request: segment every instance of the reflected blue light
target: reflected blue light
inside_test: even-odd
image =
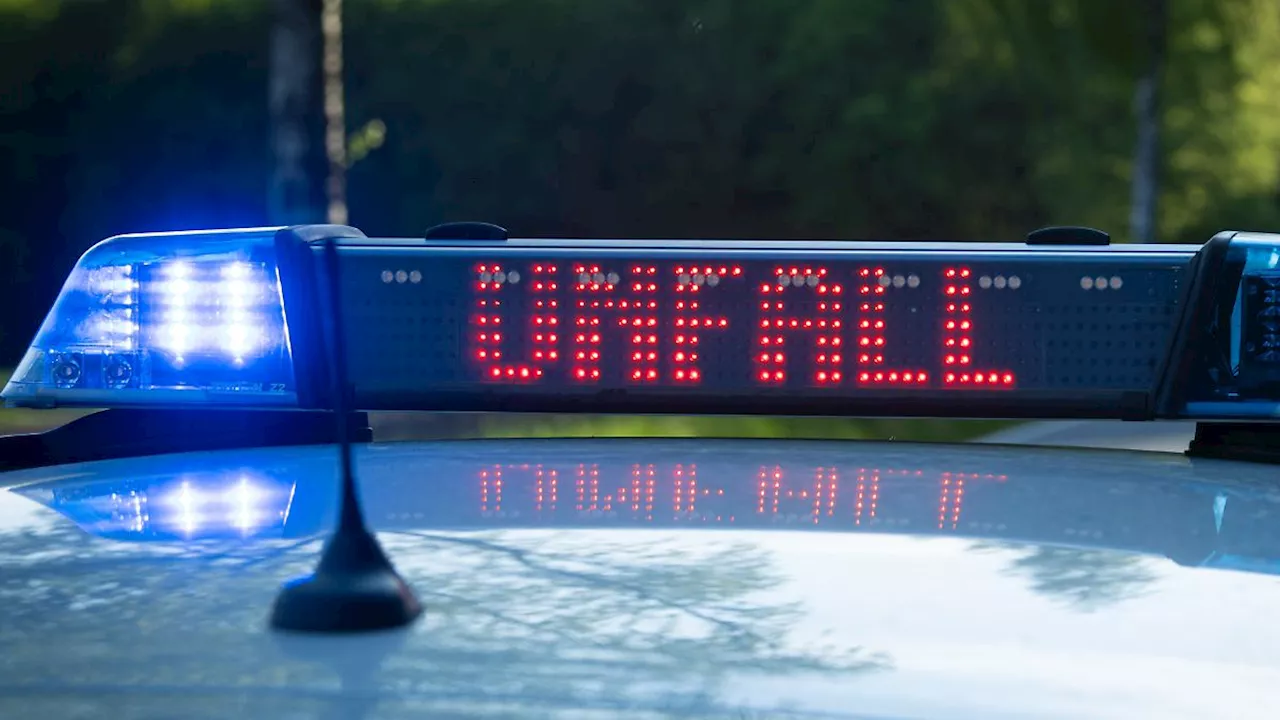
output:
[[[154,482],[130,483],[126,486],[99,484],[54,490],[50,497],[35,496],[86,530],[99,535],[127,540],[194,540],[281,535],[294,493],[294,484],[247,472],[188,474]]]

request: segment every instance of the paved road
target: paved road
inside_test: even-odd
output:
[[[1186,449],[1194,434],[1195,422],[1134,422],[1106,421],[1045,421],[1029,423],[987,436],[977,442],[991,443],[1128,449],[1173,452],[1181,452]]]

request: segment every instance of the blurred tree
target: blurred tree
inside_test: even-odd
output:
[[[318,172],[317,154],[323,151],[327,144],[320,141],[323,121],[328,115],[327,67],[322,80],[321,66],[322,46],[328,43],[328,35],[321,32],[322,0],[273,0],[270,63],[269,102],[272,126],[271,135],[272,167],[269,208],[271,222],[287,225],[320,222],[324,219],[323,173]]]
[[[1051,221],[1123,228],[1131,212],[1138,132],[1133,97],[1144,66],[1142,5],[1094,0],[864,0],[430,0],[357,0],[343,7],[345,101],[338,125],[359,128],[346,146],[351,220],[373,234],[413,234],[442,219],[491,219],[526,235],[952,238],[1012,239]],[[320,66],[321,0],[120,0],[109,2],[0,1],[0,36],[9,59],[0,70],[0,297],[13,310],[0,320],[0,351],[14,363],[75,258],[88,245],[112,232],[288,222],[279,209],[296,200],[309,221],[325,217],[326,146]],[[1280,226],[1280,4],[1265,0],[1168,0],[1159,113],[1159,238],[1202,240],[1216,228]],[[271,64],[283,50],[312,59],[284,81]],[[287,8],[309,28],[297,37],[272,33]],[[283,136],[272,129],[272,113],[291,122]],[[273,168],[275,153],[288,155],[287,174]]]
[[[329,223],[344,224],[348,223],[348,209],[346,199],[347,138],[345,124],[345,107],[342,48],[343,38],[343,0],[323,0],[321,23],[323,42],[323,100],[325,123],[325,149],[328,166],[326,182],[327,218]]]

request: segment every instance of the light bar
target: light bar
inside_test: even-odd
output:
[[[14,404],[40,406],[63,405],[121,406],[132,405],[226,404],[270,406],[296,404],[290,350],[273,243],[277,228],[126,235],[106,239],[86,252],[75,267],[32,344],[4,390],[4,398]]]
[[[955,417],[1276,418],[1280,410],[1280,235],[1224,233],[1202,246],[835,242],[530,240],[493,238],[369,239],[349,227],[311,226],[284,230],[133,236],[109,239],[83,257],[4,398],[13,405],[167,404],[189,402],[328,407],[317,296],[320,240],[336,236],[354,407],[366,410],[721,413]],[[126,297],[136,305],[135,325],[119,325],[114,315]],[[134,372],[123,382],[110,369],[122,353]]]

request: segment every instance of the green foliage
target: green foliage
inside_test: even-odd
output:
[[[1145,3],[1102,0],[425,0],[347,0],[345,41],[351,221],[373,234],[412,234],[443,220],[492,220],[527,235],[1016,239],[1049,222],[1092,224],[1124,235],[1134,137],[1133,89],[1144,62]],[[0,318],[0,358],[16,360],[77,254],[115,232],[267,223],[269,4],[252,0],[7,1],[0,4],[0,179],[0,302],[13,309]],[[1270,0],[1169,0],[1168,56],[1163,81],[1161,239],[1198,242],[1221,228],[1280,229],[1280,5]],[[792,432],[770,420],[736,424],[736,434]],[[647,421],[633,420],[619,432],[648,432]]]

